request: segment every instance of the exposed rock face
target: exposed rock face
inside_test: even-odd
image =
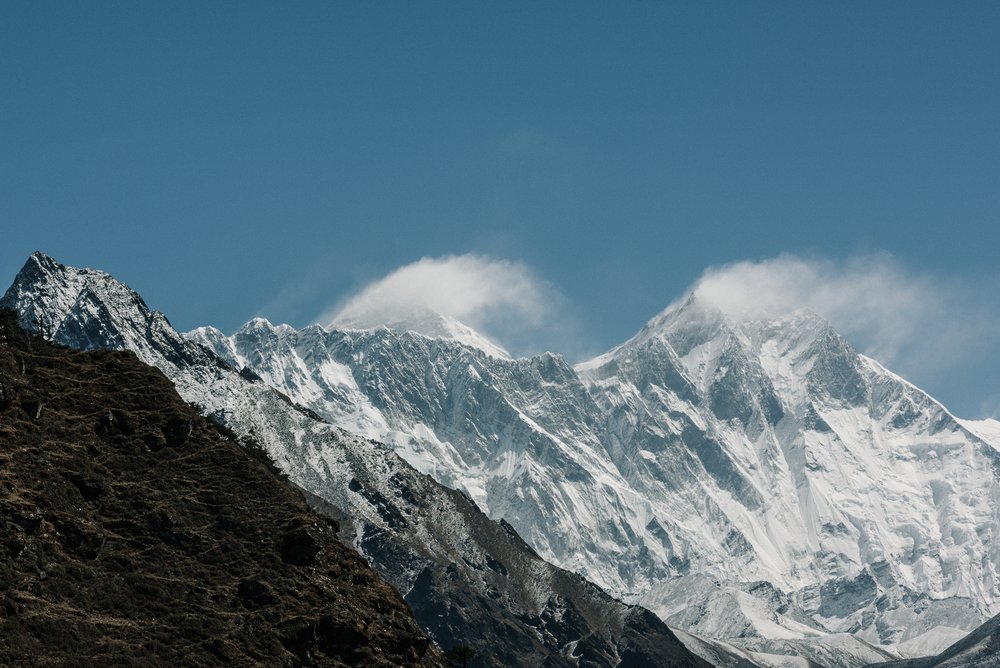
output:
[[[339,542],[328,522],[309,508],[301,495],[185,404],[162,373],[138,361],[132,353],[104,351],[80,353],[29,340],[9,312],[0,312],[0,379],[16,399],[0,411],[0,591],[0,664],[11,665],[70,662],[157,665],[267,664],[272,665],[441,665],[441,660],[402,599],[355,552]],[[310,536],[308,563],[282,564],[285,526],[298,526]],[[161,430],[182,437],[184,448],[150,449],[141,435]],[[19,397],[29,394],[46,403],[46,411],[32,419],[17,407]]]
[[[455,644],[478,650],[470,665],[611,666],[626,662],[662,666],[705,665],[680,644],[664,623],[640,609],[615,600],[584,579],[545,563],[509,526],[490,521],[466,496],[448,489],[410,467],[387,446],[346,433],[323,421],[314,411],[295,405],[251,373],[240,373],[209,350],[178,335],[162,315],[150,311],[136,294],[101,271],[71,269],[39,254],[31,257],[2,302],[16,310],[23,325],[42,322],[59,343],[80,348],[128,348],[169,377],[185,400],[194,402],[242,438],[260,443],[292,482],[308,492],[312,503],[340,523],[343,539],[356,546],[413,606],[417,616],[445,649]],[[158,439],[150,438],[146,448],[181,454],[187,448],[162,448]],[[115,414],[104,428],[118,429]],[[167,536],[178,532],[167,526]]]

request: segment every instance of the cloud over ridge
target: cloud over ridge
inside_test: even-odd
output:
[[[565,317],[567,306],[565,300],[556,288],[538,276],[523,263],[474,254],[463,254],[438,257],[426,257],[401,267],[374,281],[350,297],[321,314],[316,320],[326,326],[369,328],[396,323],[418,321],[429,312],[452,318],[502,343],[516,353],[536,351]]]
[[[885,252],[840,261],[784,255],[761,261],[745,261],[708,269],[693,287],[693,292],[736,319],[777,317],[799,309],[808,309],[823,317],[864,352],[905,374],[932,375],[990,354],[1000,340],[1000,300],[993,284],[978,284],[969,280],[946,279],[908,268]]]
[[[944,278],[906,265],[885,252],[838,260],[785,254],[759,261],[744,261],[708,268],[688,290],[736,319],[774,318],[805,308],[823,317],[859,349],[923,388],[940,390],[942,399],[969,396],[968,384],[982,386],[975,407],[966,399],[964,414],[997,415],[997,385],[983,382],[983,369],[995,365],[1000,357],[1000,283],[997,279]],[[420,332],[430,312],[460,321],[486,338],[489,344],[498,344],[518,357],[550,350],[577,362],[594,354],[596,336],[581,326],[582,319],[559,290],[523,263],[475,254],[425,257],[391,271],[324,311],[316,320],[324,326],[366,328],[403,324]],[[619,341],[605,341],[605,349]]]

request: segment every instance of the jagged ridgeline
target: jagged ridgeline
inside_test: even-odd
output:
[[[412,606],[417,618],[444,650],[474,649],[469,666],[696,666],[707,665],[689,652],[660,619],[645,609],[621,603],[581,577],[552,566],[539,557],[508,524],[491,521],[469,499],[411,468],[386,445],[347,433],[323,421],[315,412],[298,406],[250,372],[241,373],[212,352],[178,334],[162,314],[151,311],[136,293],[103,272],[67,267],[41,254],[34,254],[19,273],[0,305],[16,310],[21,326],[48,333],[56,342],[78,349],[128,349],[172,380],[181,396],[230,429],[238,438],[259,444],[293,484],[305,491],[315,507],[341,521],[341,539],[357,548]]]
[[[335,523],[311,510],[301,495],[182,400],[166,377],[125,351],[78,352],[52,345],[21,330],[12,311],[0,311],[0,523],[3,533],[0,560],[0,665],[74,664],[157,665],[443,665],[443,659],[400,596],[355,552],[337,541]]]
[[[229,337],[205,326],[188,335],[332,422],[390,444],[413,466],[470,495],[488,515],[509,521],[545,560],[581,573],[614,595],[652,609],[673,628],[754,651],[805,656],[825,665],[858,664],[938,650],[1000,611],[1000,514],[1000,423],[959,420],[935,399],[856,350],[821,317],[805,311],[755,319],[729,315],[697,292],[667,308],[627,342],[588,362],[572,366],[555,353],[510,360],[466,335],[416,321],[395,328],[344,329],[309,326],[298,330],[255,318]]]

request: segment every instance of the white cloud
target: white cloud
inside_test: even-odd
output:
[[[740,318],[781,315],[805,307],[827,319],[861,350],[913,379],[933,377],[974,362],[995,360],[1000,328],[1000,305],[995,282],[947,279],[907,268],[886,253],[838,261],[808,259],[787,255],[759,262],[740,262],[706,271],[694,288],[697,295],[714,303],[730,316]]]
[[[397,269],[370,284],[351,297],[323,313],[317,320],[324,325],[370,327],[407,320],[428,310],[457,320],[502,344],[514,353],[538,352],[566,325],[567,303],[558,291],[523,264],[474,254],[431,258],[426,257]]]

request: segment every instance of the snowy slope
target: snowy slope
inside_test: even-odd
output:
[[[934,655],[904,661],[874,664],[873,668],[1000,668],[1000,615],[989,620],[961,639]]]
[[[733,548],[718,562],[701,569],[731,581],[764,580],[791,594],[796,607],[830,631],[854,632],[872,643],[899,643],[942,624],[970,628],[997,609],[997,553],[994,537],[1000,527],[997,453],[926,394],[854,350],[826,322],[807,312],[774,321],[733,322],[709,305],[690,297],[654,319],[631,341],[579,369],[605,397],[607,406],[631,416],[620,439],[641,446],[663,440],[661,434],[677,434],[701,461],[706,474],[698,483],[721,510],[716,529]],[[674,425],[687,420],[703,428],[687,437]],[[671,467],[684,453],[680,447],[665,457]],[[664,371],[650,376],[650,359],[656,359]],[[655,601],[647,595],[640,599],[655,608]]]
[[[643,609],[622,604],[577,575],[555,568],[538,557],[509,524],[490,521],[465,497],[418,473],[383,444],[349,434],[296,404],[245,370],[241,373],[209,349],[188,340],[173,330],[163,315],[150,311],[138,295],[103,272],[69,268],[37,252],[30,258],[0,302],[0,307],[16,311],[22,326],[39,331],[57,343],[78,348],[118,348],[132,350],[143,361],[159,368],[176,386],[180,395],[233,430],[244,441],[262,446],[294,483],[304,490],[316,506],[340,520],[342,532],[409,601],[419,619],[445,648],[460,643],[479,648],[481,665],[583,665],[611,665],[628,660],[651,665],[701,665],[654,615]]]
[[[962,420],[961,423],[968,429],[996,447],[1000,450],[1000,421],[993,419],[988,419],[984,420]]]
[[[673,625],[720,639],[740,626],[746,634],[778,640],[807,635],[801,627],[852,634],[872,644],[900,644],[940,627],[970,629],[998,610],[998,466],[993,431],[960,422],[931,397],[857,352],[824,321],[807,312],[767,321],[735,322],[699,299],[689,298],[661,313],[627,343],[574,369],[556,354],[512,361],[450,336],[432,336],[386,328],[363,330],[292,329],[255,319],[231,337],[205,327],[189,335],[335,423],[391,444],[411,465],[468,494],[492,517],[506,517],[542,556],[586,576],[613,592],[657,610]],[[669,578],[708,574],[726,591],[712,614],[686,612],[658,598]],[[770,582],[781,597],[746,592],[748,582]]]

